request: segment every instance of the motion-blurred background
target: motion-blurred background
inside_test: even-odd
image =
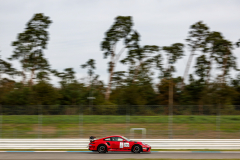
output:
[[[145,37],[141,38],[141,31],[153,33],[146,38],[152,39],[159,31],[153,32],[150,28],[157,25],[149,23],[144,23],[145,29],[138,30],[138,25],[134,27],[134,16],[114,16],[101,34],[102,38],[97,43],[101,45],[98,51],[105,60],[100,62],[95,53],[81,54],[80,58],[73,58],[76,50],[73,44],[77,41],[60,43],[57,48],[66,45],[70,50],[64,53],[54,51],[52,56],[57,58],[49,58],[45,55],[51,37],[49,30],[54,22],[50,15],[40,12],[35,12],[27,17],[29,17],[25,27],[19,26],[18,32],[10,45],[13,52],[0,51],[5,56],[0,58],[0,138],[87,138],[91,136],[101,137],[115,134],[133,138],[240,138],[240,76],[237,55],[240,45],[240,39],[229,40],[222,32],[214,29],[204,21],[198,19],[193,23],[188,24],[188,31],[181,41],[174,41],[167,45],[157,45],[155,42],[144,40],[144,46],[141,42]],[[233,9],[227,11],[235,13],[235,6],[240,6],[236,0],[228,4]],[[171,30],[167,32],[170,38],[177,29],[177,25],[169,25]],[[81,73],[74,71],[76,59],[80,61],[77,68],[81,68]],[[54,67],[50,61],[61,61],[61,67]],[[228,19],[226,23],[233,27],[235,23],[230,20],[226,17],[221,20]],[[71,30],[72,26],[68,26],[58,34]],[[102,71],[96,70],[99,66],[106,71],[103,75]],[[9,25],[3,25],[4,27],[1,31],[7,30]],[[8,2],[1,1],[5,6],[9,6]],[[6,17],[1,16],[1,19],[7,22]],[[86,31],[89,35],[93,35],[90,31]],[[189,14],[196,12],[189,10]],[[5,43],[3,37],[0,41]],[[217,0],[217,6],[221,9]],[[177,21],[177,15],[173,22]],[[82,24],[88,24],[85,20]],[[65,36],[66,39],[72,36]],[[7,48],[4,44],[3,49]],[[211,2],[210,6],[215,4]]]
[[[239,111],[232,109],[217,109],[217,106],[202,105],[200,110],[198,105],[173,106],[173,113],[172,120],[168,115],[168,106],[160,105],[110,105],[112,106],[106,105],[94,105],[89,111],[89,106],[79,105],[80,106],[62,105],[15,106],[9,105],[7,106],[1,106],[1,113],[0,134],[1,138],[89,138],[92,134],[98,138],[111,135],[122,135],[131,138],[166,139],[167,138],[198,139],[238,139],[240,136]],[[131,132],[131,128],[146,128],[146,136],[142,130],[136,130]],[[226,107],[233,107],[231,106],[223,106]]]

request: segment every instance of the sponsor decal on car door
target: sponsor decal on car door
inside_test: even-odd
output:
[[[124,143],[124,147],[129,147],[129,143]]]
[[[120,142],[119,144],[119,148],[122,148],[120,149],[124,148],[127,149],[125,148],[129,148],[129,143]]]
[[[119,148],[123,148],[123,142],[120,142],[120,144]]]

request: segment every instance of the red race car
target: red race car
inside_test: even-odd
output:
[[[89,150],[96,151],[97,151],[100,153],[105,153],[109,151],[130,151],[134,153],[146,152],[150,152],[151,146],[148,145],[141,142],[138,142],[130,140],[125,137],[117,135],[113,135],[115,136],[111,136],[95,140],[96,137],[92,136],[90,138],[90,142],[88,146]]]

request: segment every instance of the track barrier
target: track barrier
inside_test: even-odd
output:
[[[131,139],[134,141],[140,141],[144,143],[149,144],[152,148],[153,149],[240,149],[240,139]],[[88,143],[89,143],[89,139],[0,139],[0,149],[67,149],[87,149]]]

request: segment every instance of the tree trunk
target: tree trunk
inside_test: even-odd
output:
[[[105,100],[107,100],[108,101],[110,96],[110,92],[112,83],[112,78],[114,67],[115,66],[112,66],[110,70],[109,81],[108,86],[106,90],[105,96]],[[113,65],[115,64],[111,64]]]
[[[229,52],[229,49],[228,52],[226,55],[223,56],[225,57],[224,59],[223,72],[222,79],[222,83],[225,83],[225,78],[227,65],[227,60]]]
[[[133,79],[133,83],[134,83],[136,78],[138,75],[139,70],[142,64],[142,62],[140,62],[140,63],[136,69],[134,75]]]
[[[169,139],[172,139],[173,137],[172,125],[173,119],[173,84],[172,77],[169,81],[169,120],[168,125],[169,135]]]
[[[211,64],[211,60],[210,58],[209,65],[209,69],[207,73],[207,82],[206,82],[208,86],[210,80],[210,76],[211,66],[212,62]]]
[[[112,78],[116,62],[118,61],[121,55],[125,49],[127,47],[123,47],[120,51],[116,56],[116,58],[114,52],[115,52],[116,44],[113,46],[113,53],[111,57],[111,64],[112,62],[111,66],[112,65],[110,69],[110,73],[109,78],[108,86],[106,90],[105,96],[105,100],[107,100],[108,102],[110,95],[110,94],[112,83]]]
[[[110,92],[112,83],[112,77],[114,69],[115,61],[114,60],[115,56],[114,52],[115,52],[116,43],[113,47],[113,52],[111,56],[111,57],[110,72],[108,86],[106,90],[105,96],[105,100],[108,101],[110,96]]]
[[[169,84],[169,109],[170,107],[169,112],[172,112],[173,98],[173,84],[172,79],[170,79]]]
[[[26,69],[24,67],[22,72],[23,78],[22,83],[25,84],[26,80],[26,76],[25,72],[26,74]],[[23,67],[26,62],[26,55],[24,55],[24,56]]]
[[[30,84],[32,87],[33,83],[34,71],[36,70],[32,69],[31,71],[31,75]]]
[[[24,71],[22,71],[22,74],[23,78],[22,83],[25,84],[26,80],[26,75]]]
[[[188,79],[186,78],[188,74],[188,73],[191,63],[194,53],[194,50],[192,50],[188,60],[186,68],[184,74],[182,81],[181,88],[181,90],[184,90],[184,83],[185,79]]]

